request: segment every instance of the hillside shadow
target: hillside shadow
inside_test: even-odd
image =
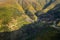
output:
[[[52,40],[53,37],[53,40],[56,39],[57,40],[59,38],[55,38],[55,36],[60,38],[60,30],[58,30],[52,27],[48,27],[50,26],[46,24],[42,24],[42,26],[40,23],[36,22],[28,25],[21,26],[23,27],[22,28],[18,30],[11,32],[5,32],[1,33],[0,31],[0,40],[35,40],[40,39],[38,40],[42,39],[40,40],[46,40],[44,39],[48,40]]]
[[[42,8],[45,9],[46,8],[51,4],[57,0],[50,0],[48,3],[48,0],[46,0],[46,5]]]

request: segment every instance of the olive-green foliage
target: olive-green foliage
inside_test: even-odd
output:
[[[7,7],[9,8],[5,7],[0,7],[0,18],[2,21],[2,22],[1,24],[0,22],[1,26],[0,30],[4,29],[2,30],[8,30],[8,27],[5,25],[8,24],[9,20],[10,22],[12,17],[15,18],[18,16],[21,16],[23,14],[21,13],[15,8],[10,7],[12,8]]]
[[[0,8],[0,19],[4,19],[5,21],[9,21],[11,18],[12,17],[20,16],[22,14],[15,8],[9,8],[4,7]]]

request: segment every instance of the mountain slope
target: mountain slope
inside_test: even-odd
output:
[[[20,27],[23,26],[24,24],[28,24],[34,21],[31,18],[29,18],[29,16],[28,16],[24,12],[23,8],[18,3],[16,3],[16,1],[13,1],[11,0],[9,1],[7,0],[6,2],[3,2],[0,4],[0,21],[2,22],[0,23],[0,32],[6,32],[6,31],[14,31],[14,30],[18,30]],[[11,1],[12,1],[12,2]],[[28,21],[27,21],[28,20]],[[19,25],[20,24],[20,25]]]
[[[46,13],[48,11],[51,9],[54,8],[54,6],[60,3],[60,1],[59,0],[54,1],[54,2],[47,6],[45,9],[42,9],[45,5],[51,1],[49,0],[46,2],[46,0],[43,1],[43,0],[28,0],[26,1],[26,0],[24,0],[22,1],[22,0],[5,0],[5,1],[3,0],[2,1],[0,0],[0,12],[1,12],[0,19],[1,19],[1,21],[5,22],[5,20],[10,20],[10,17],[12,21],[14,20],[14,21],[17,21],[18,20],[18,22],[16,24],[19,22],[20,23],[20,25],[27,24],[31,23],[38,20],[37,19],[38,17],[34,14],[37,13],[39,11],[39,14],[40,12]],[[9,21],[6,24],[8,24],[9,23],[10,26],[10,22]],[[3,12],[3,11],[6,11],[6,12]],[[13,15],[16,15],[13,17]],[[16,18],[16,20],[14,18]],[[0,24],[2,24],[2,22]],[[5,19],[5,20],[2,19]],[[42,4],[44,4],[42,5]],[[23,14],[21,15],[21,14]],[[8,15],[6,16],[6,15]],[[17,16],[15,17],[15,16]],[[2,18],[2,17],[4,17]],[[19,21],[19,20],[21,20]],[[21,23],[20,22],[21,21]],[[5,24],[4,24],[6,26]],[[5,9],[6,8],[6,9]],[[1,25],[0,25],[1,26]],[[12,27],[11,28],[12,28]]]

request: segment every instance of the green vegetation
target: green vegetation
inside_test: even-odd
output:
[[[0,20],[2,20],[2,22],[0,24],[0,31],[4,31],[2,30],[6,31],[10,31],[12,30],[8,28],[11,26],[12,25],[16,25],[17,27],[18,28],[22,26],[23,24],[27,24],[29,23],[25,20],[26,18],[27,17],[22,17],[22,14],[25,15],[22,13],[20,13],[20,11],[15,8],[10,7],[6,8],[8,7],[0,7]],[[13,22],[11,24],[11,22],[13,18]],[[11,25],[9,24],[10,21]],[[10,26],[8,26],[6,25],[10,25]],[[15,23],[14,21],[15,19]],[[17,21],[17,22],[16,23],[16,21]],[[14,29],[14,28],[13,27],[13,29]]]

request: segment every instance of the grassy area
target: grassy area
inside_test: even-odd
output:
[[[25,15],[23,13],[22,13],[18,10],[16,8],[8,7],[9,8],[5,7],[0,7],[0,20],[2,20],[2,22],[0,22],[0,32],[7,31],[11,31],[19,29],[22,25],[30,23],[25,20],[27,18],[25,17],[26,16],[22,17],[22,14]]]

